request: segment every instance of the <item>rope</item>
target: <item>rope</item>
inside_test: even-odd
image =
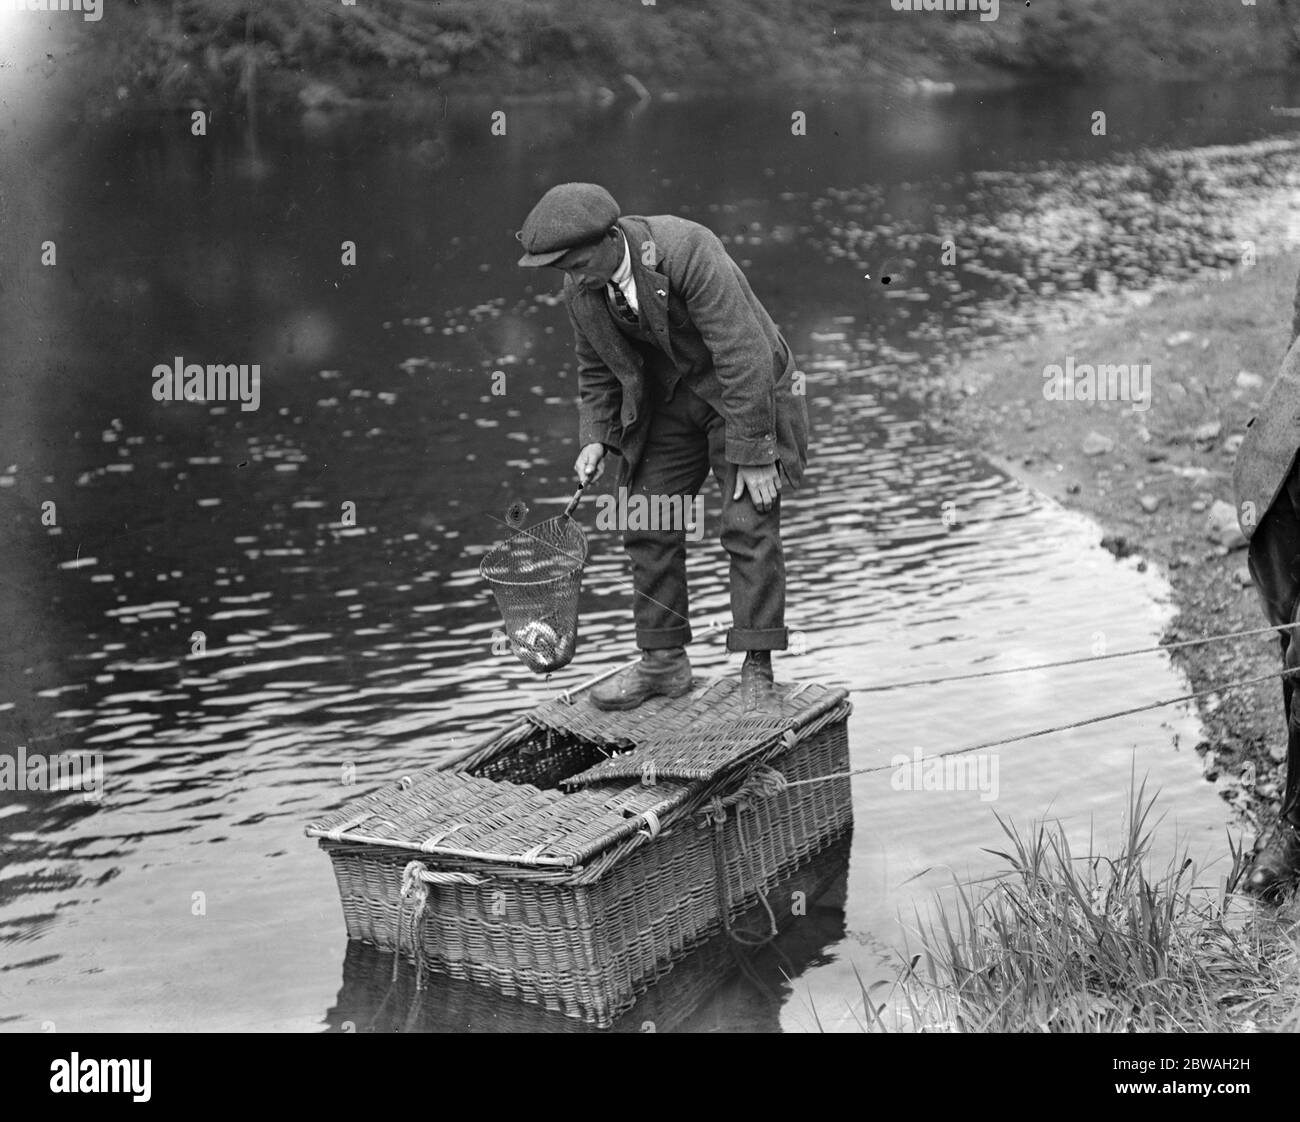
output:
[[[726,813],[720,798],[714,797],[710,803],[706,819],[714,826],[713,835],[714,876],[716,897],[724,929],[730,937],[732,929],[730,914],[730,902],[726,884],[725,872],[726,860],[722,830],[726,820]]]
[[[730,914],[730,900],[725,877],[726,859],[723,828],[726,821],[726,807],[723,799],[716,796],[709,801],[702,815],[701,826],[713,825],[713,844],[715,891],[724,930],[728,936],[727,946],[738,969],[763,996],[770,1000],[777,1000],[777,995],[760,975],[743,948],[747,947],[761,948],[770,944],[778,931],[775,916],[767,899],[764,887],[759,883],[759,897],[768,915],[771,933],[764,937],[750,931],[733,927]],[[737,828],[741,827],[737,810]]]
[[[1213,694],[1225,692],[1300,673],[1300,667],[1223,685],[1131,708],[999,739],[937,753],[927,758],[936,759],[988,749],[1090,725],[1171,705],[1194,700]],[[895,764],[886,764],[854,769],[848,771],[796,780],[785,780],[786,787],[794,787],[894,769]]]
[[[980,679],[1017,673],[1065,667],[1162,651],[1168,651],[1233,639],[1268,634],[1290,628],[1300,627],[1300,622],[1226,633],[1197,639],[1186,640],[1117,652],[1023,666],[930,678],[906,680],[899,682],[863,687],[853,692],[870,693],[926,685],[944,684],[950,682]]]
[[[490,878],[464,872],[448,871],[430,871],[422,868],[419,873],[420,880],[427,885],[464,885],[477,886],[487,883]]]
[[[412,953],[416,966],[416,992],[423,989],[424,981],[423,931],[429,888],[424,878],[428,871],[421,861],[411,861],[403,868],[398,909],[397,936],[397,953],[394,958],[393,982],[397,981],[402,949],[403,916],[407,900],[413,901],[412,924]]]
[[[758,876],[753,876],[752,865],[750,871],[758,898],[767,914],[769,925],[768,933],[764,936],[738,929],[732,932],[732,939],[761,946],[769,942],[779,934],[779,928],[767,895],[768,870],[760,848],[758,855]],[[747,800],[737,806],[736,823],[742,858],[747,859],[751,856],[750,840],[747,836],[745,817],[740,811],[753,809],[757,814],[757,809]],[[755,794],[761,795],[766,791],[784,789],[784,777],[771,769],[765,769],[780,779],[779,787],[756,788]],[[746,936],[745,941],[738,938],[742,934]]]
[[[431,873],[421,861],[411,861],[403,869],[400,886],[396,932],[396,946],[393,957],[393,966],[388,989],[370,1021],[372,1029],[378,1023],[380,1014],[396,992],[403,956],[403,922],[408,899],[413,902],[412,921],[412,945],[411,952],[416,971],[415,992],[401,1031],[409,1033],[414,1031],[419,1022],[424,994],[424,970],[423,939],[430,883],[447,883],[436,880],[441,874]]]
[[[760,876],[754,876],[752,868],[748,870],[754,883],[758,898],[766,912],[769,922],[768,934],[763,934],[733,925],[731,917],[731,902],[726,880],[726,858],[724,828],[727,818],[727,805],[736,805],[736,825],[741,846],[742,892],[744,888],[744,873],[749,853],[740,811],[749,807],[748,801],[740,801],[734,795],[725,800],[716,796],[711,799],[703,816],[703,825],[713,824],[713,848],[716,896],[724,931],[734,943],[755,948],[764,946],[777,936],[779,929],[775,916],[767,897],[765,882],[767,874],[764,867]],[[756,784],[750,797],[759,797],[780,789],[771,783],[760,789]]]

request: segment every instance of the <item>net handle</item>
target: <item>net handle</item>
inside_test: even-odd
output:
[[[568,518],[572,516],[582,497],[587,484],[583,481],[578,487],[573,496],[563,511],[563,517]]]

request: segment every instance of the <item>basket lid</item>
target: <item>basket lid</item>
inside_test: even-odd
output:
[[[439,868],[462,863],[562,869],[573,868],[618,841],[635,835],[653,815],[655,820],[681,802],[689,792],[688,784],[665,783],[597,788],[572,793],[486,779],[432,767],[374,791],[307,827],[307,836],[330,841],[389,847],[437,856]]]
[[[847,691],[814,683],[774,685],[774,696],[778,705],[771,714],[751,714],[744,710],[738,679],[720,678],[681,699],[655,699],[666,702],[647,712],[645,706],[628,713],[642,713],[641,728],[618,728],[620,721],[607,721],[630,750],[602,761],[564,781],[570,787],[653,776],[655,780],[710,781],[779,750],[795,746],[811,723],[847,701]],[[607,723],[592,720],[593,712],[606,719],[619,716],[597,711],[589,704],[579,706],[543,706],[529,717],[582,736],[592,724]],[[611,743],[608,731],[602,742]]]
[[[329,842],[379,846],[436,856],[439,869],[492,869],[495,874],[585,879],[668,826],[711,794],[734,787],[761,770],[760,766],[849,710],[847,691],[814,683],[775,686],[780,711],[765,716],[745,713],[735,677],[704,683],[680,699],[655,698],[632,711],[607,712],[596,709],[587,697],[573,703],[556,700],[540,705],[462,760],[435,764],[368,794],[307,827],[307,835]],[[627,750],[562,781],[567,790],[546,789],[469,774],[467,769],[484,756],[512,750],[539,730],[554,730],[594,744]]]

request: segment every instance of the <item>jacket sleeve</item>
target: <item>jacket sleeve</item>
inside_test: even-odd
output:
[[[725,456],[730,463],[747,466],[770,465],[777,461],[774,353],[750,303],[754,298],[745,279],[716,236],[701,225],[683,241],[681,262],[673,262],[673,282],[686,302],[689,314],[710,352],[721,387],[725,433]]]
[[[620,416],[622,397],[622,386],[591,345],[570,309],[569,318],[574,333],[579,393],[579,449],[593,443],[601,443],[608,450],[620,454],[622,428]]]

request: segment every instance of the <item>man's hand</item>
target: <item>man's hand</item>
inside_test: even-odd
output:
[[[592,443],[582,449],[575,464],[575,469],[579,482],[585,485],[599,478],[603,472],[604,466],[605,449],[602,443]]]
[[[739,499],[747,489],[757,511],[765,513],[771,508],[780,492],[780,479],[776,463],[770,465],[752,466],[738,465],[736,486],[733,499]]]

